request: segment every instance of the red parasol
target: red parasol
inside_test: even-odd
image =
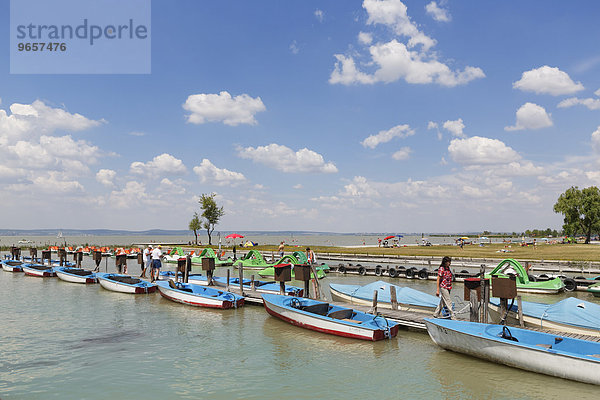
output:
[[[395,235],[390,235],[392,236],[388,236],[383,239],[383,240],[387,240],[395,238]]]
[[[232,233],[234,234],[230,234],[224,237],[227,239],[229,239],[234,238],[232,239],[239,238],[244,238],[244,236],[236,233]]]

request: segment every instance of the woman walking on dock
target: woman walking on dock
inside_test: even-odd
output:
[[[452,271],[450,270],[451,258],[447,256],[444,256],[438,270],[436,296],[440,297],[440,302],[433,315],[434,318],[439,318],[443,308],[445,306],[450,314],[451,319],[456,319],[452,307],[452,303],[450,295],[450,292],[452,288],[452,279],[453,281]]]

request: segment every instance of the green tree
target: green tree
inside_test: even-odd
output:
[[[202,229],[202,224],[200,220],[200,216],[195,212],[193,217],[191,221],[189,223],[189,229],[193,231],[195,236],[195,244],[198,245],[198,230]]]
[[[554,207],[554,211],[564,215],[563,230],[566,235],[573,236],[579,233],[586,235],[585,244],[589,243],[593,232],[600,232],[600,189],[594,186],[581,189],[575,186],[568,189],[560,195]]]
[[[209,245],[212,245],[211,238],[212,233],[214,230],[220,219],[224,214],[223,207],[218,207],[214,198],[217,194],[213,193],[209,195],[202,194],[199,202],[203,211],[201,215],[202,219],[202,226],[206,229],[209,241]]]

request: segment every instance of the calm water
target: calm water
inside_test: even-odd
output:
[[[173,303],[156,294],[135,296],[107,291],[97,285],[89,286],[67,283],[54,278],[37,278],[0,271],[0,292],[2,296],[2,323],[0,327],[0,399],[123,399],[136,398],[159,399],[419,399],[552,399],[597,397],[597,387],[549,377],[501,366],[441,350],[423,333],[401,331],[396,339],[373,343],[335,337],[294,327],[269,316],[261,306],[246,306],[236,310],[212,311]],[[366,284],[376,277],[346,276],[333,274],[321,281],[326,287],[329,282]],[[434,282],[395,280],[397,284],[410,286],[432,293]],[[525,300],[551,299],[539,296]],[[578,293],[580,297],[591,300],[585,293]],[[114,261],[110,260],[109,270],[114,269]],[[140,270],[135,266],[129,271],[135,273]]]

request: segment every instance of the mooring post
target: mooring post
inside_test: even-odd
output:
[[[377,307],[378,291],[376,290],[375,289],[373,293],[372,306],[371,313],[375,315],[377,314]]]
[[[252,291],[256,291],[255,275],[253,275],[255,274],[251,275],[251,282],[250,286]]]
[[[476,289],[470,289],[469,293],[470,297],[470,321],[473,322],[479,322],[479,304],[478,293]]]
[[[229,292],[230,290],[230,270],[231,269],[227,268],[226,275],[226,291]]]
[[[518,314],[519,324],[521,328],[524,328],[524,323],[522,307],[522,299],[520,295],[518,295],[517,298]]]
[[[398,310],[397,294],[396,287],[392,285],[390,285],[390,292],[391,302],[391,306],[393,310]]]
[[[481,290],[481,304],[480,323],[488,323],[488,309],[490,282],[489,280],[485,279],[485,271],[486,267],[485,264],[481,264],[480,268]]]
[[[321,299],[321,295],[320,286],[318,279],[317,271],[315,266],[312,262],[310,265],[311,267],[311,271],[313,275],[313,283],[315,294],[315,298],[317,299]]]
[[[242,282],[243,282],[243,267],[242,263],[240,263],[238,268],[238,272],[240,285],[240,292],[241,296],[245,296],[245,295]]]
[[[189,273],[191,272],[192,266],[191,256],[189,253],[186,257],[186,264],[184,276],[184,283],[186,283],[187,285],[189,278]]]

